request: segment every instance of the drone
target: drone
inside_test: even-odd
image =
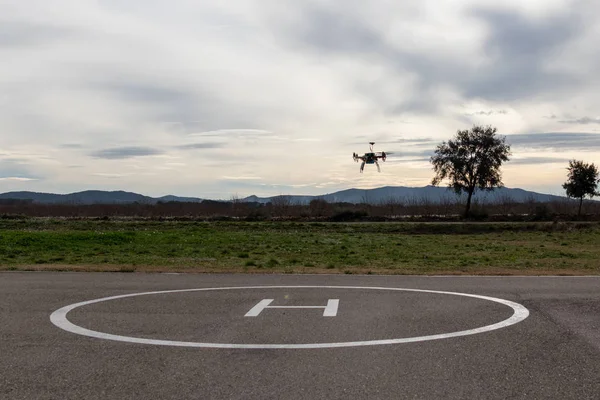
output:
[[[378,159],[381,159],[385,162],[387,155],[385,152],[374,152],[373,149],[375,142],[369,142],[370,146],[370,152],[366,153],[360,157],[357,153],[353,153],[353,158],[355,162],[362,160],[360,168],[360,173],[362,173],[364,169],[365,164],[376,164],[378,172],[382,172],[381,171]]]

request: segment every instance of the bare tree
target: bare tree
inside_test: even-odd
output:
[[[316,217],[328,216],[331,212],[331,207],[329,203],[325,200],[321,198],[317,198],[312,200],[311,200],[309,204],[309,208],[311,216]]]
[[[280,217],[289,216],[292,204],[292,200],[291,196],[281,195],[272,198],[271,202],[273,215]]]
[[[237,194],[233,194],[235,195],[232,195],[230,201],[231,201],[232,211],[233,216],[238,217],[240,217],[240,215],[242,211],[243,206],[242,204],[243,202]]]

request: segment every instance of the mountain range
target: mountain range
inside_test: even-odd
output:
[[[130,192],[122,191],[112,191],[91,190],[67,194],[59,194],[32,192],[28,191],[10,192],[0,194],[0,200],[19,200],[30,201],[34,203],[45,204],[125,204],[131,203],[154,204],[161,202],[168,202],[172,201],[183,202],[201,202],[203,199],[188,197],[182,197],[169,195],[156,198]]]
[[[321,199],[331,203],[364,203],[377,204],[396,200],[409,201],[413,200],[420,201],[426,199],[434,204],[447,200],[453,201],[457,198],[453,191],[445,187],[428,186],[419,187],[386,186],[372,189],[349,189],[323,195],[285,195],[266,197],[249,196],[238,200],[246,202],[266,203],[283,199],[287,202],[295,204],[307,204],[314,199]],[[19,200],[43,204],[78,204],[82,205],[97,204],[126,204],[130,203],[155,204],[162,202],[201,202],[206,199],[170,195],[159,197],[151,197],[135,193],[123,191],[109,191],[91,190],[74,193],[64,194],[41,193],[25,191],[17,192],[9,192],[0,194],[0,201]],[[516,188],[498,188],[491,192],[477,191],[474,195],[474,201],[496,202],[510,199],[515,202],[525,202],[529,201],[544,202],[564,200],[565,197],[534,192]]]

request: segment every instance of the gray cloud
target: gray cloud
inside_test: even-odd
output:
[[[228,138],[246,138],[273,137],[274,135],[269,131],[258,129],[220,129],[216,130],[192,133],[189,135],[195,137]]]
[[[464,115],[471,116],[482,115],[489,116],[495,114],[500,114],[504,115],[508,113],[508,111],[504,110],[491,110],[487,111],[479,111],[472,113],[467,113]]]
[[[295,26],[285,26],[291,43],[297,46],[309,45],[313,50],[328,54],[363,54],[372,56],[388,52],[388,47],[384,42],[380,34],[352,16],[336,10],[309,4],[303,10],[303,24]]]
[[[557,163],[564,164],[568,164],[569,160],[565,158],[547,157],[528,157],[524,158],[512,159],[509,161],[510,165],[529,165],[548,164]]]
[[[410,70],[420,74],[421,96],[402,100],[398,99],[390,101],[386,94],[394,78],[389,76],[365,81],[357,80],[351,83],[357,92],[375,101],[378,107],[391,114],[400,114],[406,111],[434,111],[438,106],[427,93],[431,85],[427,83],[436,75],[445,75],[453,67],[451,62],[446,62],[443,67],[433,62],[431,57],[399,51],[387,43],[380,32],[375,30],[359,19],[338,9],[331,9],[324,6],[303,3],[304,7],[300,11],[303,23],[295,25],[282,24],[278,26],[283,42],[297,51],[314,53],[320,57],[347,57],[353,59],[368,59],[374,65],[385,65],[397,70]]]
[[[600,134],[586,133],[534,133],[530,134],[513,134],[505,135],[507,143],[511,145],[514,154],[514,147],[526,148],[540,150],[565,150],[596,151],[600,151]],[[432,156],[438,143],[431,140],[424,139],[423,143],[432,145],[430,149],[422,149],[410,147],[406,149],[398,149],[389,153],[392,157],[388,158],[388,161],[399,162],[412,162],[429,161],[428,157]],[[562,163],[570,161],[566,158],[546,157],[541,156],[539,157],[511,158],[511,165]],[[407,159],[403,157],[412,157]]]
[[[372,64],[386,66],[401,75],[408,71],[417,75],[419,95],[403,100],[391,100],[384,94],[393,82],[395,76],[386,76],[378,79],[355,83],[358,92],[375,101],[378,106],[385,111],[398,114],[408,111],[435,112],[440,106],[436,91],[440,86],[453,87],[466,98],[480,98],[493,101],[507,101],[564,90],[575,90],[586,82],[581,76],[549,71],[545,64],[580,34],[584,26],[576,10],[543,19],[529,19],[517,12],[472,8],[469,13],[487,26],[489,34],[484,43],[484,52],[491,61],[485,68],[474,67],[469,60],[427,52],[407,51],[396,48],[385,40],[383,34],[370,27],[366,22],[343,11],[310,5],[301,10],[303,17],[301,24],[280,27],[285,42],[296,50],[312,52],[322,57],[346,57],[352,59],[369,59]],[[491,115],[484,111],[481,115]]]
[[[441,142],[432,138],[415,137],[417,138],[404,137],[399,139],[389,140],[375,141],[375,150],[379,151],[383,150],[384,151],[391,146],[398,150],[398,144],[411,149],[422,147],[434,147]],[[368,148],[369,139],[363,140],[350,142],[349,144],[360,146],[366,151]]]
[[[19,161],[15,159],[5,160],[7,159],[0,159],[0,178],[20,178],[33,179],[38,180],[42,178],[41,176],[36,174],[31,171],[27,163]]]
[[[535,149],[575,150],[584,151],[596,151],[600,150],[600,134],[588,133],[554,133],[551,132],[547,133],[510,134],[505,136],[507,143],[519,147],[523,147]]]
[[[197,132],[218,130],[231,126],[238,126],[248,128],[258,128],[264,115],[258,115],[249,109],[233,107],[229,99],[222,99],[220,93],[205,86],[186,87],[168,77],[162,83],[150,82],[139,77],[130,77],[126,79],[120,77],[110,80],[103,80],[89,83],[91,89],[107,92],[121,101],[128,103],[141,104],[148,108],[148,118],[163,124],[168,131],[174,133],[189,134]]]
[[[487,25],[490,32],[485,44],[485,53],[493,60],[488,68],[477,70],[473,78],[464,82],[463,93],[468,97],[480,97],[490,100],[507,101],[547,93],[571,89],[584,83],[578,76],[548,71],[545,67],[546,61],[553,58],[560,49],[568,45],[583,29],[580,16],[572,12],[533,21],[514,11],[508,11],[473,9],[473,14]]]
[[[430,158],[415,158],[403,159],[395,158],[397,159],[391,158],[385,159],[387,160],[385,161],[389,163],[399,164],[403,163],[422,162],[430,162]]]
[[[423,145],[427,144],[436,143],[437,141],[432,138],[429,138],[417,137],[415,138],[401,138],[394,141],[394,142],[399,143],[409,143],[413,145]]]
[[[76,33],[67,28],[49,25],[43,25],[25,21],[12,20],[4,18],[0,20],[0,47],[20,47],[41,45],[48,42],[60,40],[74,35]]]
[[[204,149],[208,149],[221,148],[226,146],[224,144],[216,143],[194,143],[192,144],[188,144],[184,145],[176,146],[176,148],[184,150]]]
[[[439,142],[431,138],[402,138],[390,141],[384,141],[376,142],[374,149],[375,152],[384,151],[389,155],[395,158],[400,157],[428,157],[433,155],[435,147]],[[349,143],[361,147],[354,150],[359,154],[366,153],[369,149],[367,141],[357,141]]]
[[[433,145],[431,149],[423,150],[410,149],[406,150],[401,149],[397,149],[393,151],[385,152],[393,158],[404,157],[417,157],[415,158],[429,157],[433,155],[435,151],[435,147]]]
[[[180,103],[189,102],[193,97],[193,93],[188,91],[178,89],[168,85],[161,85],[154,83],[134,81],[106,81],[98,83],[97,88],[111,92],[115,94],[123,99],[128,101],[143,102],[174,103]]]
[[[582,117],[583,118],[571,119],[557,121],[560,123],[567,124],[600,124],[600,118]]]
[[[376,144],[402,143],[415,144],[426,144],[431,143],[436,141],[432,138],[422,137],[402,137],[392,140],[376,141]],[[356,138],[364,139],[360,141],[354,141],[350,144],[364,144],[369,142],[369,136],[364,135],[356,136]]]
[[[112,159],[125,159],[135,157],[144,156],[148,156],[164,154],[164,151],[158,149],[147,147],[140,147],[132,146],[130,147],[121,147],[105,149],[99,150],[91,153],[90,155],[95,158]]]

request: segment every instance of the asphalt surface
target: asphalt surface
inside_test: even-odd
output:
[[[318,398],[387,399],[598,399],[600,395],[600,277],[428,277],[324,275],[253,275],[62,273],[0,273],[0,399],[314,399]],[[73,308],[64,316],[76,329],[98,332],[101,337],[86,336],[55,325],[49,317],[63,307],[90,300],[144,292],[217,288],[141,295],[102,301]],[[395,288],[442,291],[491,297],[517,303],[530,311],[525,320],[476,334],[471,330],[507,321],[516,313],[510,306],[489,300],[446,293],[391,290]],[[273,300],[255,316],[245,315],[266,298]],[[412,338],[416,341],[374,345],[377,341]],[[442,335],[465,331],[473,334],[446,338]],[[339,300],[325,317],[329,300]],[[258,348],[218,348],[232,345]],[[328,347],[340,343],[348,347]],[[295,348],[310,345],[318,348]]]

